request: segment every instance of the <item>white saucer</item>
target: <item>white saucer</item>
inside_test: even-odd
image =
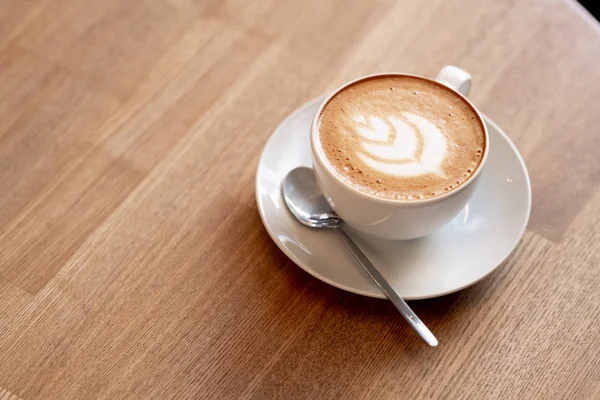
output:
[[[446,226],[426,237],[407,241],[387,241],[370,237],[352,235],[366,254],[404,299],[424,299],[452,293],[475,283],[490,273],[504,261],[516,246],[524,231],[529,218],[531,205],[531,187],[526,167],[517,149],[504,132],[494,123],[484,116],[489,131],[490,145],[489,159],[481,176],[481,182],[471,201],[459,215]],[[262,220],[270,236],[285,254],[299,266],[320,280],[350,292],[383,299],[383,294],[353,258],[333,232],[304,227],[294,219],[285,206],[281,193],[281,182],[289,171],[299,166],[311,166],[309,139],[310,123],[319,105],[325,98],[321,97],[310,101],[287,117],[276,129],[266,144],[258,165],[256,183],[256,198]]]

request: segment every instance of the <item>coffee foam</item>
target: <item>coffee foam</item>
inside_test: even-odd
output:
[[[420,199],[438,196],[458,187],[473,174],[481,160],[485,145],[485,133],[476,113],[467,102],[443,86],[417,77],[387,75],[359,81],[345,88],[332,98],[324,108],[318,122],[320,149],[325,158],[338,176],[359,190],[381,197],[395,199]]]

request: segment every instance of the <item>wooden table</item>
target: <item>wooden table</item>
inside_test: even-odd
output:
[[[311,1],[73,0],[0,0],[0,398],[38,399],[147,398],[474,399],[599,399],[600,393],[600,28],[596,21],[572,1],[552,0]],[[354,77],[378,71],[396,70],[433,76],[444,63],[465,67],[474,76],[473,102],[506,129],[525,157],[533,184],[533,212],[525,237],[505,264],[483,282],[450,296],[410,303],[441,341],[439,349],[425,347],[388,302],[349,294],[314,279],[289,261],[271,241],[260,221],[254,199],[254,177],[260,151],[275,126],[296,107]]]

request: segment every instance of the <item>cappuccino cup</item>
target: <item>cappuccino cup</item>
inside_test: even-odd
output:
[[[349,225],[360,232],[386,239],[397,240],[412,239],[427,235],[451,221],[466,205],[476,188],[489,153],[488,131],[481,115],[466,97],[471,87],[471,75],[456,67],[446,65],[435,79],[400,73],[388,73],[365,76],[345,84],[333,92],[320,106],[312,122],[310,136],[313,167],[319,185],[326,199],[339,216]]]

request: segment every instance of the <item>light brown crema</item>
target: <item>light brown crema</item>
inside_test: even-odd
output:
[[[467,102],[443,85],[417,77],[388,75],[363,79],[348,86],[335,95],[324,107],[317,124],[317,151],[321,152],[330,168],[342,180],[362,192],[387,199],[412,200],[426,199],[442,195],[459,187],[473,175],[479,166],[486,147],[484,128],[476,112]]]

